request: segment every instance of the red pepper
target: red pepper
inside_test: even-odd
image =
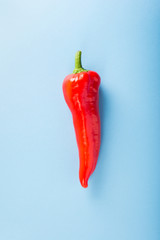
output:
[[[72,114],[73,120],[76,136],[77,143],[79,151],[80,166],[79,171],[79,177],[81,184],[84,188],[88,188],[88,180],[90,176],[94,171],[97,163],[100,147],[100,126],[99,103],[99,93],[100,77],[97,73],[93,71],[89,71],[83,68],[81,64],[81,51],[77,51],[75,58],[75,68],[72,74],[66,76],[63,82],[63,92],[65,100]]]

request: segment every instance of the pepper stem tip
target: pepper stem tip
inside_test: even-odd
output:
[[[81,60],[81,56],[82,52],[81,51],[77,51],[75,57],[75,68],[77,69],[78,68],[82,68]]]

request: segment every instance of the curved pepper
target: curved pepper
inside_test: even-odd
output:
[[[81,61],[81,51],[77,51],[75,58],[75,68],[72,74],[68,75],[63,82],[63,92],[65,100],[72,114],[74,127],[75,129],[76,137],[79,153],[80,164],[79,171],[79,177],[81,184],[84,188],[88,187],[88,180],[90,176],[94,171],[97,163],[100,147],[100,127],[99,104],[99,94],[100,76],[96,72],[87,70],[82,68]]]

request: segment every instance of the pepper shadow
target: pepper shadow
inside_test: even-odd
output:
[[[105,178],[106,180],[106,171],[108,163],[107,162],[107,152],[108,133],[109,122],[110,114],[110,103],[109,96],[106,89],[103,88],[103,85],[101,85],[99,91],[99,107],[101,123],[101,144],[99,156],[96,168],[90,179],[91,179],[89,186],[91,189],[92,194],[96,196],[97,197],[102,191],[102,190],[106,184],[104,181]]]

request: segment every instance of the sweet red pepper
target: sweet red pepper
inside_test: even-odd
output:
[[[81,51],[77,51],[75,58],[75,68],[72,74],[66,76],[63,82],[63,92],[65,100],[72,114],[76,137],[79,153],[80,164],[79,171],[79,177],[81,184],[84,188],[88,188],[88,180],[90,176],[94,171],[97,163],[100,147],[100,126],[99,103],[99,94],[100,76],[96,72],[87,70],[82,68],[81,61]]]

